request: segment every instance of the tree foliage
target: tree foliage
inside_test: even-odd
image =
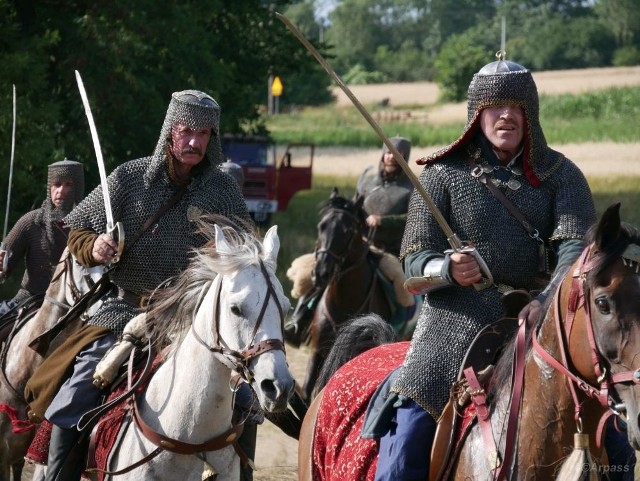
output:
[[[259,108],[267,102],[267,80],[270,74],[279,74],[287,86],[286,99],[306,95],[325,100],[331,98],[327,88],[331,81],[319,71],[315,61],[274,15],[274,11],[283,9],[291,2],[278,0],[267,3],[260,0],[192,2],[167,1],[160,4],[154,0],[92,2],[85,0],[12,1],[0,0],[0,114],[0,169],[8,173],[11,132],[11,85],[15,83],[17,91],[17,135],[11,217],[11,225],[23,213],[41,202],[45,195],[47,165],[65,157],[85,162],[87,191],[98,183],[96,162],[87,122],[77,88],[74,70],[80,71],[89,97],[108,171],[127,159],[148,155],[154,150],[172,91],[195,88],[211,94],[222,107],[221,132],[265,132]],[[314,91],[310,94],[303,91],[311,84]],[[289,81],[297,75],[300,80]]]

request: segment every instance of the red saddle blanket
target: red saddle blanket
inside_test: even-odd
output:
[[[102,415],[95,427],[91,437],[88,464],[88,468],[97,468],[97,481],[103,481],[105,476],[101,471],[107,470],[107,464],[112,450],[117,440],[121,427],[131,411],[131,403],[133,399],[131,396]],[[47,464],[52,425],[49,421],[44,420],[41,424],[32,441],[25,457],[27,461],[38,464]],[[127,385],[123,381],[108,396],[107,402],[112,401],[127,391]],[[152,367],[152,374],[161,365],[161,356],[157,356]],[[142,368],[133,374],[133,384],[142,373]],[[147,383],[143,383],[135,389],[137,393],[145,389]]]
[[[410,342],[387,344],[368,350],[340,368],[325,387],[315,428],[312,454],[313,476],[314,481],[347,480],[373,480],[377,464],[378,444],[376,440],[360,438],[360,434],[368,404],[377,387],[393,369],[401,364],[409,347]]]

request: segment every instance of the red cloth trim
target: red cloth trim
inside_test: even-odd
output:
[[[391,371],[403,362],[411,342],[407,342],[388,344],[368,350],[343,366],[334,374],[325,388],[315,427],[312,455],[312,472],[314,481],[356,480],[373,480],[377,464],[378,444],[376,440],[360,438],[364,416],[370,400],[376,389]]]

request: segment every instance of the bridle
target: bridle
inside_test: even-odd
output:
[[[578,396],[578,389],[587,396],[597,400],[606,410],[599,420],[596,436],[597,445],[599,449],[606,420],[613,414],[619,414],[616,410],[615,402],[610,393],[615,384],[624,383],[640,384],[640,369],[613,374],[604,367],[603,359],[597,347],[591,317],[589,293],[586,283],[588,274],[597,264],[597,258],[592,255],[592,246],[587,246],[583,251],[572,274],[567,310],[564,320],[562,314],[562,290],[565,280],[560,282],[554,294],[554,323],[560,351],[560,361],[550,354],[539,342],[540,328],[531,334],[533,349],[549,364],[567,378],[574,405],[577,430],[581,434],[583,405]],[[512,378],[513,385],[508,418],[506,425],[506,439],[503,459],[500,460],[489,421],[490,413],[486,404],[486,395],[472,368],[465,369],[464,374],[473,390],[472,399],[476,407],[480,429],[492,465],[493,479],[498,480],[506,479],[507,472],[514,458],[514,448],[523,390],[525,363],[525,355],[526,319],[520,318],[514,353],[514,370]],[[598,385],[594,386],[572,370],[569,355],[568,342],[576,315],[579,309],[584,310],[591,360]]]
[[[214,342],[212,346],[208,345],[196,331],[193,322],[191,326],[191,331],[199,343],[216,355],[221,362],[238,373],[248,382],[252,382],[254,377],[249,366],[252,359],[272,350],[280,350],[285,352],[284,341],[284,311],[279,301],[268,272],[263,261],[258,261],[267,286],[267,294],[264,300],[250,340],[247,346],[240,351],[229,348],[221,337],[219,330],[220,320],[220,297],[223,275],[219,273],[214,280],[212,287],[215,291],[215,299],[213,309],[214,326],[213,324]],[[255,337],[263,321],[270,299],[272,297],[278,309],[280,317],[281,339],[268,339],[254,344]]]
[[[321,221],[331,216],[340,216],[345,217],[353,221],[349,226],[347,231],[350,235],[346,248],[343,253],[337,253],[330,247],[316,247],[315,251],[316,263],[319,263],[322,255],[335,259],[334,266],[329,283],[336,282],[349,271],[357,266],[362,259],[367,255],[369,249],[366,243],[359,256],[354,262],[347,266],[346,263],[353,251],[355,243],[362,238],[362,221],[354,214],[343,209],[333,208],[329,208],[325,213]]]
[[[559,340],[560,360],[553,357],[538,341],[538,333],[533,333],[532,337],[534,350],[547,362],[562,374],[568,378],[575,409],[575,419],[580,432],[582,427],[581,415],[583,406],[578,397],[578,389],[589,397],[597,400],[603,408],[607,408],[599,423],[597,440],[599,444],[601,438],[600,433],[604,426],[606,419],[613,414],[620,414],[615,410],[615,402],[610,393],[615,384],[625,383],[640,384],[640,369],[626,371],[618,373],[612,373],[608,371],[604,364],[602,356],[597,348],[591,316],[589,293],[589,289],[585,288],[587,275],[596,264],[597,257],[592,256],[592,246],[588,246],[583,252],[573,273],[566,315],[563,322],[561,308],[561,291],[563,283],[558,286],[554,308],[555,324]],[[590,383],[571,370],[568,354],[568,341],[576,314],[579,309],[583,309],[585,314],[585,324],[589,341],[591,361],[597,381],[597,386]]]

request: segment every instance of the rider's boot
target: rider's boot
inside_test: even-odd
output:
[[[299,347],[301,343],[307,340],[309,333],[309,329],[315,310],[317,303],[323,290],[314,288],[303,294],[299,299],[290,319],[284,327],[284,337],[287,342],[295,347]]]
[[[80,438],[80,432],[75,428],[64,428],[54,425],[52,428],[45,481],[79,481],[83,470],[84,450],[79,447],[78,442]]]

